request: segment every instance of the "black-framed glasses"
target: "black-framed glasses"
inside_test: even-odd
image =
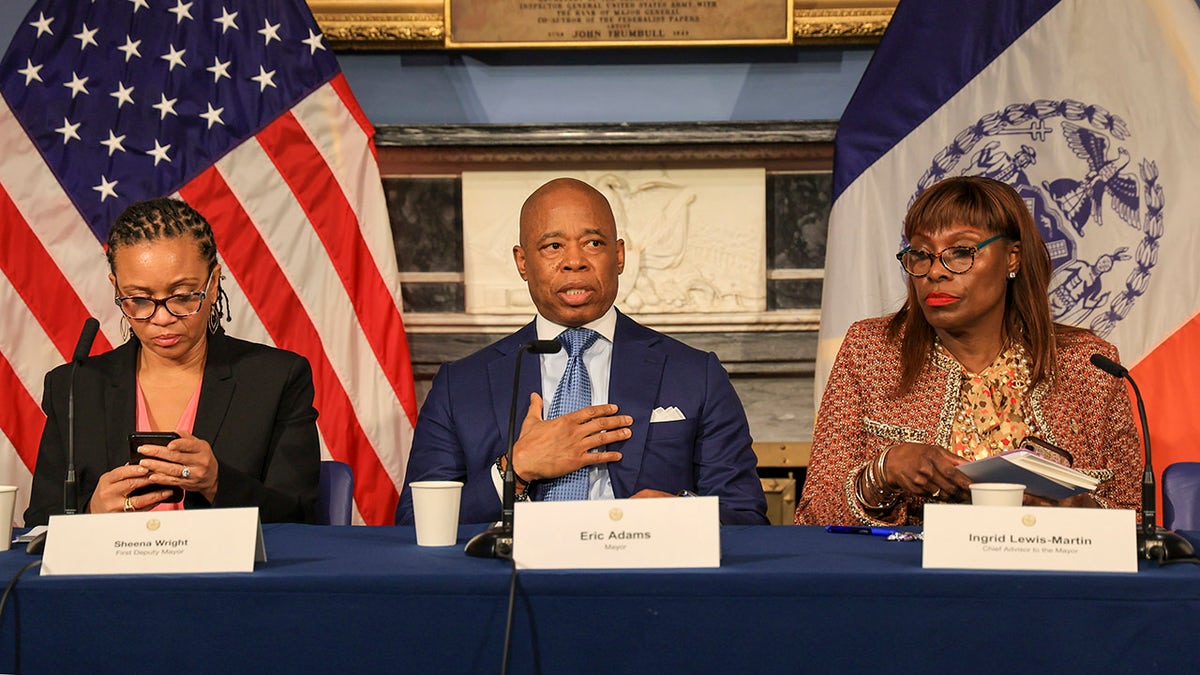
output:
[[[142,296],[121,296],[114,299],[115,304],[120,308],[125,317],[131,320],[148,320],[154,316],[160,306],[166,309],[168,313],[178,318],[185,318],[199,312],[207,295],[206,290],[201,290],[193,292],[177,294],[161,299]],[[201,289],[207,289],[211,280],[215,267],[211,272]]]
[[[896,258],[910,276],[919,278],[927,275],[931,271],[934,258],[938,259],[946,269],[955,274],[964,274],[972,268],[977,252],[993,241],[1003,238],[1004,234],[998,234],[972,246],[954,246],[948,247],[935,254],[908,246],[896,254]]]

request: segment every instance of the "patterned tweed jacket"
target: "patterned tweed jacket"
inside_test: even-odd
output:
[[[921,372],[915,386],[904,396],[893,395],[901,371],[899,341],[887,339],[888,316],[856,322],[849,330],[839,351],[819,409],[810,464],[794,520],[800,524],[920,524],[925,498],[908,496],[881,520],[864,511],[854,495],[854,480],[860,469],[886,447],[902,442],[917,442],[949,447],[952,423],[958,408],[964,370],[953,359],[935,352]],[[1098,352],[1116,360],[1116,347],[1092,334],[1083,332],[1060,338],[1052,383],[1041,383],[1030,393],[1037,435],[1073,454],[1075,467],[1105,480],[1092,494],[1103,507],[1138,509],[1143,460],[1125,383],[1091,366],[1089,356]]]

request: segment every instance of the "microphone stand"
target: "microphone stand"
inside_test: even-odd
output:
[[[1156,486],[1152,461],[1150,436],[1143,398],[1137,385],[1126,368],[1101,354],[1093,354],[1090,359],[1091,363],[1111,376],[1125,379],[1132,386],[1142,429],[1145,457],[1145,463],[1142,481],[1142,522],[1136,536],[1138,557],[1164,564],[1169,561],[1195,560],[1195,551],[1190,542],[1174,531],[1156,526]]]
[[[513,555],[514,509],[516,498],[515,473],[513,463],[513,450],[515,442],[516,411],[518,400],[522,357],[526,351],[538,354],[552,354],[561,350],[562,344],[557,340],[534,340],[523,344],[517,352],[507,435],[506,465],[503,477],[501,521],[472,538],[465,547],[465,554],[476,557],[499,558],[511,561],[512,565],[500,675],[507,675],[515,602],[517,570]]]
[[[64,514],[72,515],[78,512],[78,486],[75,463],[75,410],[74,393],[77,368],[86,360],[99,329],[99,321],[92,316],[85,320],[72,358],[68,399],[67,467],[64,482]]]
[[[66,473],[64,481],[64,514],[72,515],[77,513],[78,497],[78,485],[76,473],[74,451],[75,422],[74,387],[76,371],[79,364],[74,360],[71,365],[71,380],[68,397],[68,438],[67,448],[68,452]]]
[[[561,350],[561,343],[556,340],[533,340],[521,346],[517,353],[507,435],[506,466],[503,476],[502,512],[500,521],[469,540],[465,548],[465,553],[469,556],[508,559],[512,559],[512,548],[515,496],[516,496],[515,473],[513,466],[513,449],[515,442],[516,411],[518,400],[522,357],[526,351],[537,354],[546,354],[555,353]]]

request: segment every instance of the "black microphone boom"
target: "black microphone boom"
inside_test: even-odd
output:
[[[513,467],[513,449],[515,442],[516,413],[519,391],[522,355],[527,351],[536,354],[550,354],[559,352],[563,345],[557,340],[534,340],[523,344],[517,352],[507,437],[506,467],[503,478],[502,513],[501,521],[472,538],[465,547],[465,552],[470,556],[512,559],[513,514],[516,497],[515,474]]]
[[[1145,464],[1142,481],[1142,526],[1137,535],[1138,553],[1141,557],[1161,563],[1169,560],[1195,557],[1194,549],[1188,541],[1176,533],[1156,526],[1156,488],[1152,459],[1150,437],[1144,402],[1136,383],[1129,374],[1127,368],[1099,353],[1095,353],[1090,358],[1090,363],[1111,376],[1124,379],[1129,382],[1133,390],[1143,434]]]
[[[73,514],[77,513],[78,491],[75,464],[75,448],[74,391],[77,368],[84,363],[93,345],[99,329],[99,321],[93,317],[89,317],[84,323],[72,357],[68,399],[67,471],[64,481],[64,514]]]
[[[1133,388],[1141,425],[1143,432],[1145,463],[1142,482],[1142,532],[1152,532],[1156,522],[1156,501],[1155,478],[1152,466],[1150,440],[1143,401],[1138,388],[1125,367],[1099,353],[1095,353],[1090,358],[1091,364],[1113,377],[1127,379]]]
[[[100,326],[98,320],[93,317],[90,317],[85,321],[81,331],[80,337],[73,353],[72,362],[76,364],[82,364],[88,356],[98,332]]]

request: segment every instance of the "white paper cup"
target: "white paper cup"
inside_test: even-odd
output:
[[[451,546],[456,544],[461,493],[463,483],[458,481],[418,481],[410,484],[412,494],[417,542],[419,546]]]
[[[988,506],[1022,506],[1025,485],[1010,483],[974,483],[969,486],[971,491],[973,505]]]
[[[17,490],[17,486],[11,485],[0,485],[0,535],[2,535],[2,541],[0,541],[0,551],[5,551],[10,548],[12,537],[12,527]]]

